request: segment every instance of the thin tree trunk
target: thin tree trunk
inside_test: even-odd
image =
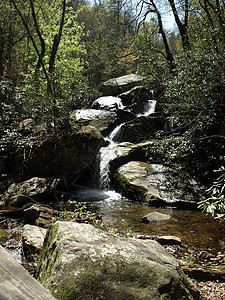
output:
[[[15,0],[11,0],[16,10],[19,15],[26,30],[31,40],[35,50],[40,60],[47,83],[48,88],[49,92],[53,95],[52,85],[51,83],[51,79],[49,77],[42,58],[35,41],[30,30],[28,25],[22,13],[17,6],[15,2]]]
[[[153,0],[150,0],[151,4],[154,9],[154,10],[157,15],[159,27],[159,32],[161,35],[164,43],[166,54],[166,59],[169,63],[171,69],[175,68],[174,67],[174,59],[169,47],[169,46],[165,32],[163,26],[161,15],[155,4]]]
[[[183,47],[184,51],[186,51],[190,50],[190,43],[187,31],[188,25],[188,20],[189,6],[188,1],[190,0],[185,0],[185,14],[184,23],[182,23],[179,17],[174,0],[168,0],[172,9],[173,14],[180,33]]]
[[[29,0],[30,2],[32,14],[33,19],[38,36],[41,44],[41,51],[40,55],[42,59],[43,59],[43,58],[45,54],[45,42],[42,36],[38,25],[35,11],[33,3],[33,0]],[[36,77],[38,74],[38,72],[41,66],[41,60],[39,56],[38,59],[38,60],[35,71]]]

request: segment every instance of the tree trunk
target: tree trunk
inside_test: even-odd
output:
[[[186,51],[190,50],[190,43],[187,31],[188,27],[188,21],[189,5],[188,0],[185,0],[185,12],[184,23],[182,23],[179,17],[178,12],[176,8],[174,0],[168,0],[172,9],[173,14],[180,33],[183,47],[184,51]]]
[[[165,32],[163,26],[161,15],[155,4],[153,0],[150,1],[153,7],[155,12],[157,15],[158,22],[159,26],[159,32],[161,35],[164,43],[166,54],[166,59],[169,63],[171,69],[175,68],[174,67],[174,59],[169,47],[169,46]]]

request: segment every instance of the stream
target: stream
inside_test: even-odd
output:
[[[154,235],[152,236],[171,235],[180,237],[182,242],[182,247],[180,247],[181,256],[188,255],[194,255],[202,251],[207,251],[215,254],[224,252],[225,244],[225,226],[221,226],[218,221],[196,210],[183,210],[169,207],[159,208],[155,208],[145,204],[132,201],[122,196],[113,189],[110,180],[110,176],[109,163],[119,155],[118,145],[116,137],[124,123],[121,123],[111,132],[104,138],[107,142],[107,146],[101,148],[100,153],[95,165],[95,169],[99,169],[98,183],[93,183],[86,187],[81,188],[71,194],[71,199],[83,203],[90,209],[102,214],[104,220],[109,226],[120,230],[131,231],[133,236],[144,235]],[[142,217],[151,212],[158,212],[169,215],[172,218],[166,221],[146,224],[142,222]],[[146,102],[141,111],[139,111],[138,116],[147,116],[155,112],[156,101],[151,99]],[[107,97],[103,97],[105,100],[101,98],[101,105],[106,107]]]

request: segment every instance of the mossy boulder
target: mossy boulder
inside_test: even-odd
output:
[[[43,250],[41,262],[38,273],[38,279],[44,286],[48,288],[57,299],[71,300],[76,299],[112,299],[123,300],[127,299],[131,300],[146,299],[152,300],[161,299],[199,299],[199,294],[196,288],[190,280],[186,277],[180,268],[177,260],[173,257],[158,243],[154,241],[145,241],[116,237],[106,233],[88,224],[81,224],[73,222],[65,222],[57,221],[48,231]]]

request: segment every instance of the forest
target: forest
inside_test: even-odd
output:
[[[60,130],[70,127],[68,116],[71,110],[77,108],[88,108],[100,94],[98,87],[103,82],[111,78],[133,73],[139,74],[147,78],[154,86],[155,97],[163,107],[163,114],[168,118],[172,129],[170,135],[183,137],[178,149],[183,167],[197,177],[208,189],[211,185],[211,200],[204,204],[203,208],[213,214],[219,209],[223,216],[224,209],[225,163],[225,45],[225,4],[224,0],[109,0],[86,1],[82,0],[2,0],[0,4],[0,110],[0,158],[4,157],[18,145],[25,148],[18,125],[22,120],[30,118],[53,125],[55,136]],[[168,15],[174,20],[174,28],[168,28],[165,21]],[[7,174],[1,173],[1,182],[5,181]],[[35,136],[34,142],[39,143]]]

